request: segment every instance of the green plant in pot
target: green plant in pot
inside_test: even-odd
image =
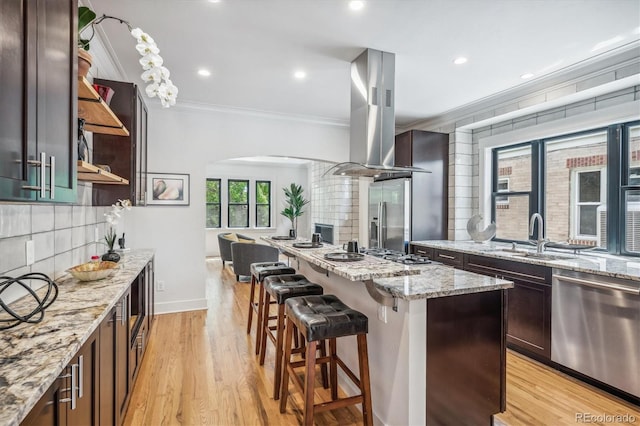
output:
[[[304,206],[310,202],[303,197],[304,190],[301,185],[296,185],[295,183],[291,183],[289,187],[282,188],[285,194],[287,207],[280,213],[292,222],[292,229],[290,232],[290,236],[295,237],[297,236],[297,218],[302,216]]]
[[[92,63],[92,56],[88,53],[90,39],[83,39],[81,35],[83,31],[92,25],[96,19],[96,14],[90,8],[81,5],[78,9],[78,76],[86,76]]]

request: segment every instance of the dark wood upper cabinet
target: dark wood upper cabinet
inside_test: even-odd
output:
[[[416,130],[411,130],[395,136],[395,165],[418,167],[429,171],[431,173],[412,173],[412,191],[411,206],[412,222],[411,239],[415,241],[422,240],[435,240],[448,239],[448,190],[449,134]]]
[[[95,78],[94,83],[110,87],[115,91],[109,106],[129,131],[129,136],[122,136],[94,133],[93,138],[93,164],[109,165],[113,174],[128,180],[128,185],[117,185],[93,183],[93,205],[102,206],[114,204],[118,199],[130,199],[133,205],[141,206],[146,204],[147,145],[147,108],[136,84]]]
[[[16,201],[74,202],[76,198],[76,154],[75,146],[77,122],[77,89],[76,85],[77,63],[77,0],[5,0],[0,5],[0,72],[0,160],[0,199]]]

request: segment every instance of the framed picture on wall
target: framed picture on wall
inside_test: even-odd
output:
[[[188,174],[147,173],[147,205],[188,206],[190,203],[190,175]]]

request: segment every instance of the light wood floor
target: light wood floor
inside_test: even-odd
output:
[[[223,271],[220,259],[208,259],[206,263],[208,272],[207,283],[208,311],[197,311],[157,316],[144,360],[134,388],[124,425],[296,425],[301,421],[300,401],[296,395],[294,408],[289,402],[286,414],[280,414],[277,401],[271,399],[273,379],[273,349],[270,343],[264,367],[259,365],[254,354],[254,334],[246,335],[246,322],[249,283],[238,283],[228,267]],[[514,426],[552,426],[583,424],[576,417],[577,413],[590,413],[594,415],[630,415],[635,417],[634,423],[589,422],[594,425],[629,424],[640,425],[640,412],[639,408],[511,352],[507,356],[507,411],[496,417],[495,424]],[[355,408],[350,407],[316,415],[316,423],[324,425],[347,425],[361,423],[361,415]],[[326,393],[320,386],[317,392],[319,398],[328,398]]]

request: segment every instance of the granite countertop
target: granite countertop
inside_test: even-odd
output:
[[[110,277],[103,280],[88,282],[80,282],[68,274],[55,280],[59,288],[58,298],[45,312],[42,322],[35,324],[21,324],[14,328],[0,332],[0,425],[16,425],[20,423],[63,370],[80,348],[97,328],[136,277],[154,255],[154,250],[134,250],[123,255],[119,263],[120,269]],[[21,299],[11,304],[11,308],[18,309],[26,300]]]
[[[372,256],[366,255],[364,260],[355,262],[330,262],[323,258],[324,254],[332,252],[343,252],[341,247],[325,244],[321,248],[307,249],[298,249],[291,245],[296,242],[304,242],[300,240],[292,241],[278,240],[262,237],[268,243],[312,264],[353,281],[372,280],[374,285],[379,289],[389,293],[395,297],[406,300],[413,300],[449,296],[504,289],[513,287],[513,282],[486,276],[471,272],[456,270],[451,267],[435,262],[427,265],[413,266],[399,264]]]
[[[640,258],[612,255],[591,250],[582,251],[577,254],[571,252],[552,249],[546,249],[544,252],[559,257],[552,260],[527,257],[521,256],[525,252],[535,252],[535,247],[526,245],[518,245],[516,254],[505,250],[512,247],[510,243],[492,242],[476,243],[472,241],[461,241],[429,240],[427,241],[412,241],[411,244],[428,247],[448,250],[525,263],[541,265],[549,267],[637,281],[640,281]]]
[[[434,262],[430,264],[411,267],[419,270],[421,274],[401,277],[375,279],[374,283],[379,288],[401,299],[410,300],[434,298],[506,289],[513,287],[513,282],[506,280],[461,270]]]
[[[344,278],[354,281],[361,281],[385,277],[392,277],[419,274],[420,270],[401,264],[392,262],[372,256],[366,255],[363,260],[350,262],[330,261],[324,258],[324,254],[336,252],[341,253],[345,252],[341,247],[324,243],[322,247],[309,249],[292,247],[294,243],[310,242],[305,240],[276,240],[266,237],[261,238],[269,244],[321,268]]]

